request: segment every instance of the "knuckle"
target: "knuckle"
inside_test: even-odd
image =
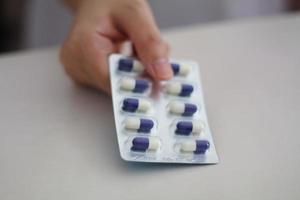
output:
[[[75,33],[70,36],[70,37],[67,41],[65,47],[66,45],[66,48],[67,52],[71,55],[78,55],[80,52],[80,40],[76,33]]]
[[[148,35],[150,36],[147,36],[142,44],[142,46],[147,46],[151,47],[156,51],[158,51],[164,53],[169,53],[170,49],[170,47],[168,43],[163,40],[160,36],[152,35]]]
[[[155,45],[159,46],[163,45],[164,42],[158,34],[153,34],[153,33],[151,34],[147,34],[143,39],[143,43],[147,45]]]
[[[145,1],[143,0],[131,0],[127,1],[124,7],[129,11],[134,11],[132,12],[138,11],[145,6]]]
[[[63,45],[60,50],[59,55],[60,62],[62,63],[65,71],[68,76],[74,80],[76,80],[76,74],[78,70],[75,68],[79,66],[78,65],[82,60],[82,52],[78,35],[75,33],[71,33],[70,35],[65,41]]]
[[[79,54],[80,54],[80,50],[77,42],[73,41],[75,40],[71,38],[67,39],[64,43],[60,50],[59,54],[59,58],[62,64],[66,65],[67,66],[70,61],[74,58],[78,58]]]
[[[83,33],[81,37],[80,42],[79,41],[80,45],[82,45],[83,47],[87,47],[91,44],[92,40],[92,34],[90,33]]]
[[[166,52],[169,54],[170,50],[171,49],[169,44],[167,42],[163,42],[165,43],[163,44]]]
[[[157,44],[157,46],[158,46],[162,49],[166,51],[170,50],[168,49],[170,48],[168,43],[161,39]]]
[[[105,55],[108,51],[109,52],[113,51],[114,48],[110,40],[109,39],[99,35],[99,34],[93,32],[91,33],[87,33],[84,37],[82,41],[82,51],[87,52],[85,51],[92,52],[97,52],[97,54]]]

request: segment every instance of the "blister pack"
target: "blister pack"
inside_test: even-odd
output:
[[[176,163],[204,164],[217,163],[218,159],[211,133],[208,124],[203,98],[198,64],[195,62],[179,60],[172,60],[171,65],[173,70],[174,76],[171,80],[165,81],[153,81],[144,71],[144,67],[138,60],[117,54],[112,54],[109,59],[111,86],[116,130],[121,157],[126,161],[145,162]]]

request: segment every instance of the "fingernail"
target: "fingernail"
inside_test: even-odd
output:
[[[150,71],[154,71],[153,72],[155,76],[154,78],[161,79],[168,79],[172,77],[172,72],[168,59],[162,58],[154,61],[149,67],[153,69],[150,69]]]

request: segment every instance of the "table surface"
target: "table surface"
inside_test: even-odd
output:
[[[300,15],[287,15],[222,24],[175,29],[165,33],[165,37],[172,44],[174,57],[198,60],[201,65],[204,92],[210,124],[220,159],[220,164],[202,166],[128,163],[120,159],[114,126],[111,99],[99,93],[74,86],[65,75],[57,58],[58,49],[55,48],[0,56],[0,196],[1,200],[90,199],[198,199],[250,199],[290,199],[300,199],[300,136],[299,132],[300,114]]]

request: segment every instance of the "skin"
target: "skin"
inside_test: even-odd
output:
[[[173,74],[171,67],[168,61],[169,53],[169,46],[162,38],[155,22],[148,4],[146,0],[65,0],[65,4],[73,11],[75,16],[72,28],[60,51],[60,59],[68,75],[78,84],[95,88],[110,94],[110,86],[108,64],[108,56],[112,53],[120,52],[122,45],[125,41],[131,41],[135,55],[138,57],[146,68],[147,73],[155,80],[164,80],[172,78]]]

